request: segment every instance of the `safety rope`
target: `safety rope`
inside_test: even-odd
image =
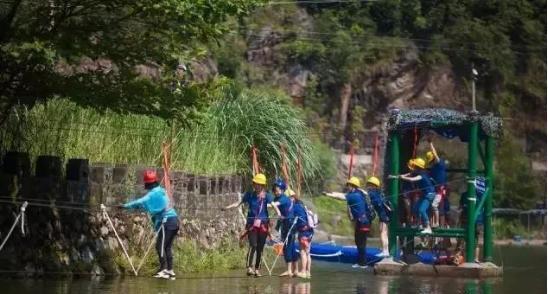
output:
[[[170,144],[166,142],[164,142],[162,147],[163,155],[162,165],[163,167],[163,185],[166,191],[169,201],[167,208],[168,209],[169,209],[173,208],[174,204],[173,197],[173,193],[171,183],[170,175],[171,157],[170,148]]]
[[[298,148],[297,151],[297,193],[298,197],[301,197],[301,184],[303,180],[303,179],[302,158],[300,148]]]
[[[374,177],[377,173],[378,163],[378,149],[379,145],[378,134],[377,132],[375,135],[374,149],[373,156],[373,170],[372,174]]]
[[[117,239],[132,269],[136,277],[138,274],[128,253],[122,241],[117,232],[111,219],[106,210],[106,206],[102,205],[101,203],[101,208],[104,216],[107,220]]]
[[[349,160],[349,164],[348,177],[346,178],[350,179],[352,177],[352,173],[354,162],[354,147],[352,142],[350,142],[350,149],[349,153],[350,153]]]
[[[258,156],[258,151],[254,144],[251,149],[252,157],[252,166],[253,174],[255,175],[259,173],[260,173],[260,168]]]
[[[283,243],[284,248],[286,245],[287,247],[288,238],[289,240],[289,235],[292,234],[292,231],[294,227],[297,222],[298,218],[294,218],[294,220]],[[274,260],[273,264],[271,268],[274,269],[275,266],[278,259],[280,255],[278,254],[276,254],[276,258]],[[269,276],[273,275],[272,274],[272,272],[270,269],[269,271]]]
[[[0,245],[0,251],[2,251],[2,250],[9,239],[19,221],[21,220],[21,226],[22,234],[25,235],[24,229],[24,225],[25,211],[28,204],[27,202],[24,202],[20,208],[20,212],[17,216],[14,222],[3,241]]]
[[[139,263],[139,264],[136,270],[137,274],[139,272],[145,261],[158,236],[160,231],[163,230],[163,226],[157,230],[154,235],[149,245],[146,250],[144,255]]]

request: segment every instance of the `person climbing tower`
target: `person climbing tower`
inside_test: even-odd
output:
[[[435,197],[432,203],[432,209],[433,215],[432,222],[432,226],[436,227],[441,225],[446,226],[445,215],[445,208],[448,204],[447,179],[446,163],[444,159],[439,156],[431,138],[427,138],[431,149],[426,154],[426,159],[428,163],[431,177],[434,181],[435,187]]]
[[[418,203],[418,209],[419,217],[424,228],[421,232],[421,234],[431,234],[432,230],[430,224],[428,213],[428,209],[430,208],[431,204],[435,197],[435,191],[434,186],[426,169],[426,164],[423,158],[415,158],[412,162],[413,169],[410,173],[398,176],[403,180],[410,182],[414,182],[418,184],[418,187],[421,193],[421,196]]]
[[[391,212],[391,208],[390,204],[384,196],[381,189],[381,181],[376,177],[372,176],[367,180],[366,187],[366,192],[370,199],[370,202],[379,217],[379,227],[382,250],[382,252],[376,255],[379,257],[389,257],[388,244],[388,224],[390,221]]]

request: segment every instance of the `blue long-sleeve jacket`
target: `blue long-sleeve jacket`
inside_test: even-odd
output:
[[[161,225],[163,220],[172,217],[177,217],[177,214],[174,208],[168,208],[169,204],[169,198],[166,193],[166,190],[159,186],[152,189],[144,196],[138,199],[129,202],[123,205],[126,209],[142,209],[146,211],[150,214],[152,219],[155,230],[159,229]]]

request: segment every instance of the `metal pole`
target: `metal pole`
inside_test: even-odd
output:
[[[472,111],[475,112],[476,112],[476,96],[475,81],[478,74],[478,73],[472,65]]]
[[[486,189],[489,191],[486,195],[484,210],[485,214],[484,227],[484,241],[483,245],[484,257],[484,261],[489,262],[493,262],[493,240],[492,217],[493,198],[494,192],[493,188],[494,176],[494,168],[495,146],[495,139],[489,135],[486,140],[485,146],[486,151],[485,172],[487,180],[487,185]]]
[[[390,254],[393,258],[397,256],[398,252],[397,236],[396,231],[398,228],[398,217],[399,213],[398,208],[399,180],[398,178],[390,178],[389,192],[390,198],[393,209],[392,213],[393,217],[391,217],[389,229],[389,244]],[[400,175],[400,166],[399,168],[400,160],[400,139],[398,131],[391,131],[389,135],[389,139],[388,143],[389,145],[390,159],[390,175]]]
[[[474,262],[474,254],[476,245],[475,234],[475,218],[474,216],[476,200],[476,195],[475,180],[477,173],[477,151],[478,129],[479,125],[474,113],[473,112],[469,130],[468,155],[468,182],[467,217],[466,240],[466,257],[465,255],[466,262]]]

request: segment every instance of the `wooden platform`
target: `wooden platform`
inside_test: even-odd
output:
[[[389,259],[385,259],[374,266],[374,272],[378,275],[404,275],[427,276],[460,277],[458,278],[480,278],[501,277],[503,274],[503,268],[491,263],[483,263],[479,264],[473,263],[466,263],[460,266],[440,265],[431,265],[419,263],[408,265],[404,263],[395,262]]]

